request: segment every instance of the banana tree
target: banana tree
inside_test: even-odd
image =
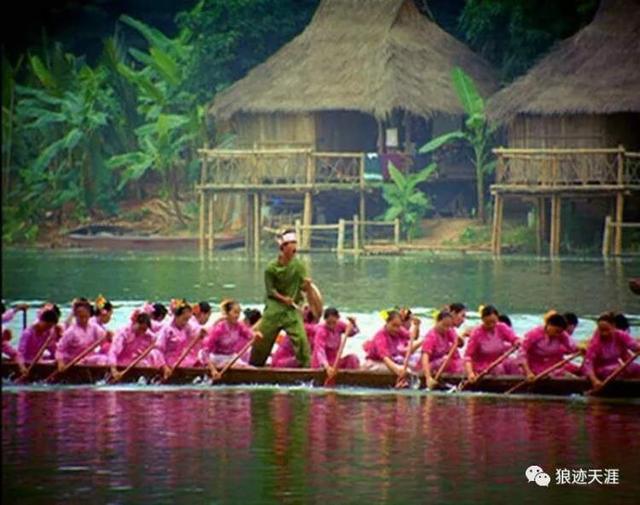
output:
[[[66,55],[67,71],[72,74],[73,80],[68,75],[62,80],[58,80],[55,73],[47,67],[39,57],[33,56],[29,58],[31,70],[38,80],[33,86],[16,86],[18,101],[16,116],[21,135],[28,135],[38,147],[36,156],[28,161],[26,170],[45,178],[52,184],[51,190],[65,196],[65,201],[59,203],[61,207],[67,201],[75,200],[87,209],[91,209],[95,203],[98,190],[96,183],[99,173],[103,168],[103,154],[104,144],[102,137],[108,125],[112,102],[111,92],[105,81],[105,75],[100,67],[93,69],[70,55]],[[58,199],[49,202],[53,207]],[[70,183],[77,180],[77,186]],[[108,183],[103,189],[108,190]],[[71,193],[68,188],[75,188]]]
[[[457,95],[467,116],[463,129],[458,131],[449,132],[433,139],[419,149],[421,153],[430,153],[449,143],[463,139],[472,146],[474,154],[472,161],[474,165],[476,177],[477,205],[478,219],[485,223],[486,218],[484,200],[484,177],[495,169],[495,160],[491,160],[491,149],[493,137],[497,127],[490,124],[486,117],[484,100],[478,91],[472,78],[457,66],[452,72],[452,81]]]
[[[404,232],[408,240],[413,239],[417,232],[421,219],[432,206],[430,197],[419,189],[418,185],[426,181],[435,173],[436,166],[434,162],[417,173],[403,175],[393,164],[389,164],[389,174],[392,182],[383,185],[383,197],[389,206],[381,218],[389,221],[399,218]]]
[[[178,203],[179,197],[178,193],[177,172],[178,168],[183,168],[182,152],[192,139],[188,131],[185,133],[184,126],[189,123],[189,118],[181,115],[160,114],[157,119],[136,129],[139,150],[114,156],[107,163],[111,169],[125,168],[120,175],[120,184],[118,188],[120,190],[129,182],[138,180],[149,171],[156,171],[161,175],[164,189],[169,195],[173,204],[176,216],[182,225],[187,226]]]
[[[188,91],[188,79],[184,69],[188,67],[192,51],[189,41],[190,32],[184,30],[175,38],[169,38],[157,30],[128,16],[122,16],[120,20],[137,31],[146,39],[149,46],[147,52],[130,48],[129,53],[134,60],[130,63],[121,62],[117,65],[118,71],[137,89],[137,110],[145,119],[146,124],[137,129],[138,150],[114,157],[109,165],[113,167],[123,167],[130,164],[122,174],[123,180],[121,184],[138,179],[149,170],[157,170],[162,176],[164,190],[171,196],[176,215],[181,223],[186,225],[178,204],[180,181],[184,179],[185,168],[197,163],[197,148],[204,143],[206,135],[204,106],[198,103],[195,95]]]

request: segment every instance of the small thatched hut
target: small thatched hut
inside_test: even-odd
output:
[[[640,145],[640,0],[603,0],[592,23],[571,37],[561,42],[525,75],[492,97],[488,105],[490,117],[507,126],[509,148],[525,148],[615,147],[621,144],[628,150],[637,150]]]
[[[319,151],[365,152],[382,151],[389,145],[410,153],[433,135],[455,129],[460,125],[462,110],[451,83],[451,70],[459,65],[475,79],[482,93],[488,96],[497,89],[495,76],[487,63],[421,13],[411,0],[323,0],[309,25],[303,32],[266,61],[252,70],[247,76],[216,96],[210,111],[218,121],[229,121],[237,135],[237,147],[309,147]]]

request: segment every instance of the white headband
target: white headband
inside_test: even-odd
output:
[[[297,238],[295,232],[288,232],[278,237],[278,244],[281,245],[291,242],[297,242]]]

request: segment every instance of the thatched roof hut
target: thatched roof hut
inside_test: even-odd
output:
[[[482,93],[487,97],[498,88],[494,72],[485,61],[418,11],[412,0],[323,0],[309,25],[303,32],[243,78],[216,96],[210,112],[219,119],[225,120],[248,114],[289,114],[356,113],[380,120],[389,120],[396,111],[403,111],[422,118],[432,118],[438,115],[459,115],[463,112],[451,83],[451,70],[458,65],[475,79]],[[377,134],[374,120],[374,142]]]
[[[573,36],[559,43],[526,74],[493,96],[488,105],[490,117],[498,122],[509,125],[509,145],[515,147],[594,147],[633,143],[637,145],[640,139],[628,138],[630,130],[638,131],[640,106],[640,0],[603,0],[592,22]]]

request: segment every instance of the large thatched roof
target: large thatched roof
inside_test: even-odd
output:
[[[215,98],[211,111],[217,117],[228,118],[238,112],[304,112],[328,110],[355,110],[383,117],[394,109],[401,108],[422,116],[430,116],[436,113],[459,114],[462,110],[451,83],[451,69],[459,65],[475,79],[482,93],[487,96],[497,89],[494,73],[485,61],[418,11],[412,0],[323,0],[304,32]]]
[[[561,42],[525,75],[492,97],[488,105],[490,117],[502,123],[521,113],[542,115],[584,113],[603,114],[621,112],[640,112],[640,0],[603,0],[592,23],[571,37]]]

